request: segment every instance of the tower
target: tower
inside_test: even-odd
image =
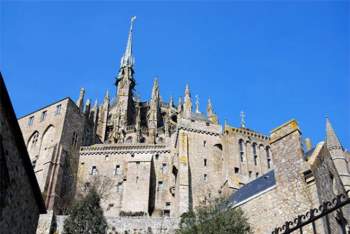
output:
[[[346,159],[344,155],[344,152],[339,140],[328,118],[326,120],[326,139],[327,147],[330,153],[335,166],[339,174],[340,180],[341,180],[346,191],[350,189],[350,175]]]
[[[135,86],[134,73],[133,64],[134,66],[134,59],[132,53],[132,49],[133,23],[136,18],[135,16],[131,18],[131,23],[128,38],[126,49],[121,59],[120,67],[118,76],[116,81],[117,93],[117,105],[116,112],[113,117],[114,126],[113,127],[114,137],[114,141],[118,142],[121,134],[125,130],[128,125],[134,124],[135,112],[135,105],[133,99],[133,90]]]

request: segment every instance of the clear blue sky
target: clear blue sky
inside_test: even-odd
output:
[[[348,1],[318,1],[220,2],[165,3],[159,2],[66,2],[2,2],[0,31],[1,35],[0,65],[18,117],[67,96],[77,99],[80,87],[86,87],[88,98],[102,100],[107,88],[115,96],[114,78],[118,71],[121,56],[125,48],[130,17],[136,15],[134,39],[134,53],[136,60],[136,90],[144,100],[150,97],[153,76],[159,76],[161,95],[165,101],[173,94],[175,100],[184,93],[185,84],[189,82],[193,98],[198,93],[201,101],[201,111],[205,111],[206,99],[210,96],[221,123],[226,118],[231,125],[239,126],[240,111],[245,110],[247,117],[247,127],[267,134],[272,129],[293,117],[299,121],[304,137],[311,137],[314,144],[324,139],[326,113],[330,117],[332,124],[345,147],[350,147],[350,36],[350,5]]]

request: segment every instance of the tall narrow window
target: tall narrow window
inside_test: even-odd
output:
[[[97,175],[97,170],[96,166],[92,166],[90,174],[93,175]]]
[[[240,161],[243,162],[244,160],[244,142],[241,138],[239,141],[240,156]]]
[[[252,176],[252,171],[249,171],[249,178],[253,177]]]
[[[257,144],[255,143],[252,144],[253,150],[253,154],[256,155],[257,154],[256,147]]]
[[[47,115],[47,111],[43,111],[41,114],[40,122],[41,120],[41,122],[45,120]]]
[[[116,165],[114,172],[114,175],[120,175],[120,165]]]
[[[207,182],[208,180],[208,176],[209,175],[205,174],[203,176],[204,181]]]
[[[61,113],[62,105],[60,104],[56,106],[56,108],[55,115],[59,115]]]
[[[258,144],[254,143],[252,145],[253,150],[253,154],[254,164],[256,167],[257,163],[257,157],[258,159],[257,152],[257,145]]]
[[[158,181],[158,186],[157,190],[160,191],[164,190],[163,189],[163,181]]]
[[[207,167],[207,159],[204,159],[204,167]]]
[[[32,126],[34,121],[34,116],[30,116],[32,117],[29,117],[28,122],[28,126]]]
[[[116,187],[116,192],[118,193],[122,191],[122,182],[119,182]]]
[[[259,173],[257,171],[256,173],[256,177],[259,177]]]
[[[166,163],[162,163],[161,170],[161,171],[163,174],[166,173],[167,169],[167,164]]]
[[[272,162],[270,152],[270,148],[268,147],[267,146],[265,150],[266,150],[267,165],[268,169],[272,168],[271,167]]]

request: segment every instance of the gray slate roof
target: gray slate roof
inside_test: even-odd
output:
[[[257,194],[269,188],[273,187],[276,183],[274,170],[272,170],[254,180],[240,188],[240,189],[231,195],[229,199],[229,206],[233,206]]]

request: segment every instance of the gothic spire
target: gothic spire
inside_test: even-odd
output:
[[[326,121],[326,143],[332,159],[337,170],[341,181],[344,186],[345,190],[346,191],[350,189],[350,172],[348,167],[348,163],[345,157],[343,149],[339,140],[327,116]]]
[[[83,107],[84,109],[83,104],[84,100],[85,90],[86,89],[82,88],[81,87],[79,97],[77,101],[76,102],[76,103],[80,110],[80,112],[83,112]]]
[[[212,99],[208,98],[207,110],[207,114],[210,118],[211,115],[213,115],[213,109],[212,105],[211,100]]]
[[[179,114],[181,113],[183,109],[182,99],[181,95],[178,100],[178,105],[177,109]]]
[[[110,97],[109,96],[109,92],[107,89],[104,97],[104,101],[108,100],[109,102]]]
[[[159,99],[159,88],[158,79],[156,78],[155,77],[152,90],[152,94],[151,101],[154,101]]]
[[[201,113],[199,109],[199,96],[198,95],[194,96],[196,97],[196,101],[195,106],[196,104],[196,108],[195,112],[197,113]]]
[[[174,105],[173,97],[171,95],[170,97],[169,104],[169,108],[172,108]]]
[[[208,100],[207,109],[207,115],[209,119],[212,123],[218,124],[218,118],[216,114],[214,113],[210,97]]]
[[[340,142],[330,122],[328,116],[326,119],[326,140],[328,148],[337,148],[342,149]]]
[[[190,85],[186,84],[185,92],[184,105],[184,116],[185,118],[189,118],[191,117],[192,109],[192,104],[190,92],[189,86]]]
[[[126,49],[123,56],[122,55],[121,62],[121,67],[132,67],[134,63],[134,59],[132,53],[132,45],[133,33],[132,35],[134,21],[136,18],[136,16],[133,16],[131,19],[130,27],[129,31],[127,44]]]

